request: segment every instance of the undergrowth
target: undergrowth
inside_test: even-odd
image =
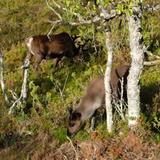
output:
[[[27,104],[24,109],[17,110],[16,115],[8,115],[9,106],[5,104],[2,94],[0,94],[0,159],[26,159],[26,157],[31,155],[38,156],[34,153],[37,151],[44,153],[47,145],[50,144],[50,149],[53,150],[65,142],[68,141],[66,137],[67,133],[66,129],[68,116],[67,109],[68,106],[75,106],[77,101],[82,97],[89,82],[96,77],[104,74],[107,56],[104,44],[104,37],[102,33],[98,31],[97,36],[98,52],[97,54],[92,46],[94,42],[90,42],[88,49],[84,53],[82,62],[71,63],[68,59],[63,59],[63,64],[55,73],[54,60],[43,61],[40,66],[41,70],[37,72],[33,67],[34,58],[32,61],[29,71],[29,85]],[[35,34],[46,34],[49,30],[51,26],[47,21],[49,17],[51,20],[55,18],[52,12],[48,10],[44,1],[38,0],[35,1],[29,0],[22,1],[18,0],[12,2],[8,0],[1,0],[0,3],[1,8],[0,15],[1,20],[0,25],[0,48],[3,49],[4,57],[4,72],[5,82],[7,89],[7,93],[11,99],[12,95],[10,91],[15,93],[19,96],[21,89],[23,72],[21,68],[26,54],[26,47],[24,43],[24,39]],[[142,133],[146,131],[152,133],[147,138],[151,141],[160,143],[160,72],[159,65],[155,66],[145,67],[141,77],[140,86],[141,84],[141,106],[142,116],[141,114]],[[121,28],[118,28],[119,23],[116,19],[111,23],[113,30],[113,40],[115,48],[114,62],[114,66],[121,64],[125,64],[130,62],[129,53],[126,25],[123,21]],[[148,44],[150,49],[155,55],[159,55],[160,47],[159,37],[160,37],[159,27],[159,22],[155,15],[143,16],[144,39],[147,46]],[[127,124],[125,123],[115,116],[116,122],[114,131],[111,135],[106,132],[106,127],[105,118],[101,118],[96,128],[98,134],[98,138],[102,140],[116,137],[120,135],[127,135],[129,131],[128,132]],[[86,126],[78,132],[78,134],[71,140],[76,141],[81,141],[92,140],[92,137],[89,131],[88,121]],[[76,27],[75,29],[64,26],[57,28],[56,32],[66,31],[70,33],[80,33]],[[92,38],[92,35],[84,35],[84,37]]]

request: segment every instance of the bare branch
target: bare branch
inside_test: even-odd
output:
[[[52,1],[57,8],[61,9],[62,8],[58,3],[53,0]]]
[[[62,16],[51,6],[49,5],[48,0],[46,0],[46,1],[48,8],[49,8],[58,16],[59,20],[51,21],[47,21],[50,23],[56,26],[57,25],[69,25],[73,26],[88,25],[95,23],[97,23],[103,20],[108,21],[120,16],[124,14],[123,12],[117,12],[116,10],[116,6],[117,4],[111,4],[112,6],[112,8],[110,12],[108,10],[101,6],[99,6],[100,14],[101,15],[97,15],[92,18],[93,19],[84,20],[82,16],[78,13],[73,12],[72,14],[76,16],[78,19],[78,21],[72,22],[66,22],[62,20]],[[156,11],[160,9],[160,4],[156,4],[158,5],[147,5],[143,6],[143,10],[146,11],[147,11],[151,12]],[[61,9],[67,12],[71,12],[65,8],[60,6],[58,3],[53,0],[52,0],[53,4],[59,9]],[[125,2],[122,2],[124,1],[118,3],[118,4],[123,3]],[[53,26],[51,30],[51,32],[54,27],[55,26]]]
[[[9,110],[8,114],[12,114],[13,112],[14,107],[15,109],[15,106],[18,106],[22,104],[21,102],[22,96],[22,94],[12,105]]]
[[[91,19],[87,20],[82,19],[79,14],[75,14],[78,16],[79,20],[78,22],[67,22],[58,20],[54,21],[47,21],[50,23],[56,25],[69,25],[74,26],[85,25],[89,25],[95,23],[97,23],[103,20],[104,20],[108,21],[113,19],[117,17],[117,16],[121,16],[123,14],[121,13],[114,12],[116,11],[114,9],[110,14],[106,12],[105,14],[105,11],[102,15],[101,13],[101,16],[96,16]]]
[[[67,138],[69,141],[75,153],[75,159],[78,160],[78,155],[76,149],[73,144],[72,140],[67,136]]]
[[[50,23],[56,25],[69,25],[74,26],[85,25],[89,25],[93,23],[97,23],[101,21],[101,18],[97,16],[96,15],[93,19],[78,21],[80,22],[67,22],[58,20],[54,21],[47,21]]]
[[[144,61],[144,65],[147,66],[151,66],[160,64],[160,56],[156,55],[155,56],[152,52],[148,51],[148,46],[147,48],[144,44],[143,48],[144,52],[149,56],[156,58],[157,60],[148,61]]]
[[[146,51],[146,54],[149,56],[153,57],[157,59],[160,59],[160,56],[156,55],[155,55],[151,52],[150,51]]]
[[[65,8],[61,6],[56,2],[53,0],[52,1],[53,3],[57,8],[67,12],[71,12],[72,11],[68,10]],[[78,13],[73,12],[72,14],[76,16],[76,18],[77,16],[79,20],[83,19],[81,15]]]
[[[63,86],[62,93],[62,95],[64,91],[69,77],[69,73],[68,73]]]
[[[22,99],[24,103],[25,102],[27,98],[27,86],[28,72],[30,62],[29,59],[26,58],[23,66],[24,72],[24,76],[22,85],[20,97],[17,99],[16,100],[12,105],[9,110],[8,114],[12,114],[14,110],[15,107],[22,105],[25,105],[22,103]]]
[[[48,0],[46,0],[46,3],[49,9],[50,9],[56,14],[54,15],[58,15],[57,16],[62,22],[62,18],[60,14],[48,3]]]
[[[8,91],[10,92],[12,96],[14,101],[18,99],[17,97],[18,97],[16,93],[13,91],[9,89]]]
[[[116,18],[117,16],[121,16],[123,13],[122,12],[118,12],[114,9],[113,8],[110,12],[110,14],[107,9],[105,9],[101,6],[99,6],[100,12],[101,10],[100,16],[104,18],[104,20],[108,20],[106,21]]]
[[[151,66],[160,64],[160,60],[155,60],[153,61],[145,61],[144,64],[146,66]]]
[[[143,10],[148,12],[152,12],[160,10],[160,4],[152,5],[147,4],[147,6],[146,4],[143,8]]]
[[[152,12],[160,10],[160,4],[158,3],[156,4],[144,4],[142,7],[143,11]],[[115,2],[117,3],[113,2],[110,3],[111,7],[115,9],[118,4],[122,4],[120,5],[125,4],[125,1],[121,0],[123,1]]]
[[[47,35],[48,39],[50,39],[50,35],[52,32],[52,31],[55,27],[55,25],[53,24]]]
[[[61,25],[65,23],[60,20],[57,20],[53,21],[49,20],[46,22],[48,22],[54,25]]]

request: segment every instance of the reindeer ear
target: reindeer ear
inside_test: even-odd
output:
[[[67,108],[67,109],[70,115],[71,114],[73,113],[73,108],[70,106],[68,107]]]

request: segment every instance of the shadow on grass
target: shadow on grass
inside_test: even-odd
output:
[[[160,84],[158,81],[157,83],[151,84],[147,86],[142,86],[141,91],[141,100],[142,104],[141,106],[141,110],[145,117],[147,122],[149,122],[151,125],[151,129],[156,132],[158,131],[159,133],[159,128],[157,128],[158,124],[158,122],[156,122],[156,127],[154,126],[155,120],[156,119],[159,117],[160,117]]]
[[[155,96],[160,92],[160,83],[154,83],[156,84],[152,84],[147,86],[142,86],[141,89],[141,96],[142,108],[141,108],[144,113],[146,112],[146,110],[145,106],[150,106],[150,110],[150,111],[154,108],[151,108],[152,107]]]

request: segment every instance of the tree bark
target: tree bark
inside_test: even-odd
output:
[[[111,31],[109,27],[106,31],[106,47],[108,51],[108,58],[106,68],[104,80],[105,86],[105,102],[106,108],[107,124],[107,129],[109,133],[111,133],[113,128],[112,112],[111,96],[111,89],[110,84],[112,64],[112,57],[113,49],[111,39]]]
[[[141,23],[142,9],[140,3],[138,6],[138,4],[133,6],[133,11],[132,15],[128,17],[129,32],[130,46],[131,52],[130,52],[132,60],[131,65],[130,72],[129,72],[127,89],[128,107],[128,123],[129,127],[137,126],[140,115],[140,88],[139,83],[140,77],[143,67],[144,56],[143,43],[143,37],[141,33],[142,29],[141,27]]]
[[[5,101],[8,105],[9,104],[9,100],[7,94],[6,95],[6,90],[4,81],[3,72],[4,68],[3,67],[3,55],[0,51],[0,82],[3,95],[5,99]]]
[[[24,71],[23,84],[22,85],[21,94],[24,101],[26,101],[27,97],[27,88],[28,90],[27,86],[28,78],[28,73],[30,61],[29,59],[25,59],[24,66],[23,65]]]

